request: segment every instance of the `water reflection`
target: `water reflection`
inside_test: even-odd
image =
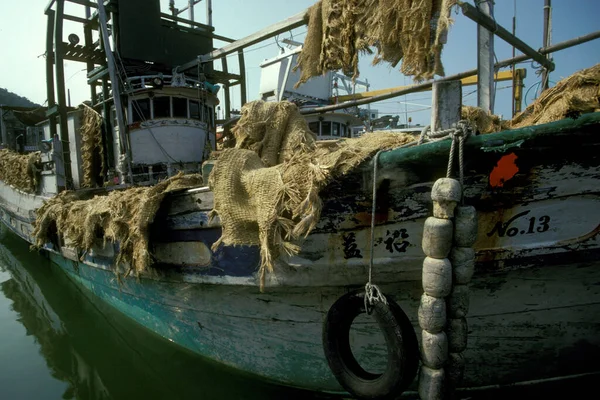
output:
[[[36,341],[49,373],[65,385],[58,388],[63,399],[208,399],[253,399],[316,398],[316,394],[272,385],[254,380],[215,363],[200,359],[195,355],[168,342],[136,324],[77,287],[55,266],[42,256],[29,251],[27,244],[2,227],[0,233],[0,289],[5,299],[0,298],[0,302],[12,302],[15,318]],[[28,383],[6,382],[0,392],[15,394],[19,399],[20,385],[42,385],[35,398],[57,399],[56,386],[47,391],[33,373],[27,372]],[[0,374],[10,370],[14,359],[33,365],[36,361],[31,356],[17,353],[10,357],[0,356]],[[3,326],[0,339],[9,332]]]

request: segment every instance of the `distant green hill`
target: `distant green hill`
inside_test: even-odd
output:
[[[0,105],[10,106],[17,107],[40,107],[40,105],[35,103],[24,97],[22,97],[3,88],[0,88]]]

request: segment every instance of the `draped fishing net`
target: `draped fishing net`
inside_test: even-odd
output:
[[[220,244],[231,245],[260,245],[261,261],[259,272],[261,291],[264,287],[266,274],[273,272],[275,260],[282,255],[293,255],[299,252],[298,239],[307,236],[319,221],[322,206],[319,193],[329,182],[346,174],[381,149],[393,149],[414,140],[413,136],[404,134],[375,132],[366,134],[361,137],[322,145],[315,142],[315,137],[295,105],[289,102],[269,103],[254,101],[242,107],[242,116],[233,132],[236,138],[236,147],[223,150],[216,162],[209,178],[209,186],[214,194],[214,207],[211,216],[219,215],[222,227],[222,235],[213,247],[214,251]]]
[[[81,187],[86,188],[94,187],[98,177],[103,177],[105,166],[104,164],[102,130],[101,132],[102,120],[101,115],[88,106],[84,106],[82,124],[79,131],[82,138],[81,151],[82,161],[83,177]]]
[[[330,70],[340,70],[354,79],[359,76],[358,63],[359,53],[371,53],[371,47],[375,48],[377,52],[373,63],[388,62],[395,67],[402,59],[401,72],[405,75],[411,75],[418,81],[430,79],[435,75],[444,75],[441,59],[441,53],[451,21],[449,13],[458,0],[322,0],[311,7],[306,17],[308,24],[308,33],[296,67],[301,69],[301,76],[296,86],[297,87],[312,77],[321,75]]]
[[[41,163],[41,152],[36,152],[25,154],[20,154],[7,149],[2,149],[0,152],[0,179],[5,183],[23,191],[30,193],[35,193],[40,179]]]
[[[590,68],[582,70],[558,82],[557,85],[543,92],[541,96],[521,113],[514,117],[510,124],[510,128],[518,128],[526,126],[542,124],[566,118],[575,118],[584,113],[600,111],[600,63]]]
[[[33,234],[36,238],[35,246],[39,248],[50,241],[53,225],[68,245],[83,251],[89,251],[98,239],[119,243],[119,251],[116,258],[116,264],[123,263],[128,267],[127,274],[133,271],[139,273],[147,270],[152,263],[152,259],[149,249],[149,226],[153,221],[163,199],[168,193],[178,190],[198,187],[203,183],[199,174],[186,175],[180,174],[150,187],[135,187],[122,190],[116,190],[89,198],[89,191],[65,191],[47,201],[36,212],[35,228]]]
[[[461,119],[466,120],[474,127],[475,131],[481,134],[485,134],[497,132],[507,128],[508,122],[506,121],[502,121],[500,117],[489,113],[478,107],[470,106],[462,106],[461,111]]]

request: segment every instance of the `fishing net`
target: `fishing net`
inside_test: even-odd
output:
[[[35,193],[40,179],[41,163],[41,152],[36,152],[25,154],[20,154],[7,149],[2,149],[0,152],[0,180],[16,188],[29,193]]]
[[[104,163],[102,133],[101,129],[102,123],[101,115],[91,108],[84,105],[82,124],[79,131],[82,138],[81,151],[82,161],[83,177],[81,187],[88,188],[96,186],[97,180],[103,176],[105,167]]]
[[[543,92],[541,96],[521,113],[514,117],[510,124],[510,128],[517,128],[551,122],[566,118],[576,118],[581,114],[600,110],[600,63],[590,68],[582,70],[562,80],[555,86]]]
[[[99,238],[119,244],[119,251],[116,258],[116,264],[123,263],[128,267],[127,273],[133,271],[139,273],[147,270],[152,263],[152,259],[149,249],[149,226],[153,221],[163,199],[168,193],[178,190],[196,187],[202,184],[202,177],[197,174],[184,175],[180,173],[151,187],[138,187],[111,191],[103,195],[97,195],[90,199],[85,198],[87,192],[65,191],[47,201],[36,212],[35,228],[33,234],[36,239],[35,246],[39,248],[50,241],[52,226],[62,235],[64,242],[80,250],[89,251]]]
[[[214,194],[214,208],[211,216],[219,215],[222,227],[222,235],[214,245],[213,251],[221,244],[230,245],[260,245],[261,261],[259,272],[261,291],[264,287],[266,274],[273,272],[275,260],[282,255],[295,255],[299,250],[297,240],[309,234],[319,220],[322,206],[319,193],[329,182],[346,174],[379,150],[395,148],[413,140],[412,135],[389,133],[369,133],[355,139],[348,139],[323,146],[315,144],[315,135],[311,132],[296,106],[289,102],[271,103],[257,101],[246,104],[242,109],[242,116],[234,132],[237,144],[235,148],[223,150],[215,164],[209,179],[209,186]]]
[[[411,75],[418,81],[431,78],[435,75],[444,75],[441,59],[441,54],[450,23],[450,8],[456,4],[458,0],[322,0],[311,7],[306,17],[308,24],[308,33],[296,67],[301,69],[301,76],[296,86],[297,87],[312,77],[321,75],[327,71],[340,70],[354,79],[359,76],[358,63],[359,53],[371,53],[370,47],[376,47],[377,53],[373,63],[388,62],[395,67],[402,59],[401,72],[405,75]]]
[[[507,121],[502,121],[500,117],[489,113],[478,107],[470,106],[462,106],[461,111],[461,119],[466,120],[473,126],[475,131],[481,134],[485,134],[497,132],[507,128]]]

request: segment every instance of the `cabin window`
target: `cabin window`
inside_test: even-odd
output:
[[[321,125],[321,135],[324,136],[330,136],[331,134],[331,122],[327,121],[328,122],[322,122]]]
[[[316,122],[311,122],[308,124],[311,131],[317,135],[319,135],[319,122],[318,122],[314,121]]]
[[[205,104],[203,107],[203,113],[204,111],[203,117],[203,121],[207,123],[208,125],[209,121],[209,113],[208,108]]]
[[[210,126],[210,127],[214,127],[214,111],[212,107],[208,107],[209,112]]]
[[[170,97],[156,97],[153,99],[154,113],[154,118],[169,118],[171,113],[170,112]]]
[[[132,122],[136,122],[143,121],[147,120],[151,118],[150,107],[150,99],[144,98],[145,99],[131,100],[132,110]]]
[[[190,118],[193,119],[201,120],[200,107],[200,103],[197,101],[190,100],[189,103],[190,114]]]
[[[187,112],[188,107],[187,104],[187,99],[183,98],[178,98],[174,97],[172,98],[173,106],[173,117],[176,118],[186,118],[188,117]]]
[[[332,125],[332,136],[340,136],[340,124],[336,122],[333,122]]]

